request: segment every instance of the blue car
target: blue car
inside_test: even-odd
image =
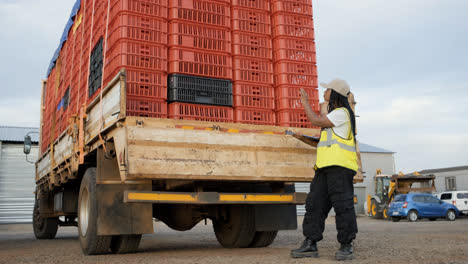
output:
[[[407,194],[401,194],[396,196],[390,204],[388,212],[391,217],[392,221],[397,222],[406,217],[409,221],[414,222],[421,218],[429,218],[429,220],[434,221],[438,218],[446,218],[447,220],[454,221],[460,214],[459,210],[454,206],[444,202],[429,194],[417,193],[411,193]]]

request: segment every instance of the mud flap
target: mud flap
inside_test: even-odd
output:
[[[255,225],[256,231],[265,231],[288,230],[297,230],[297,218],[296,205],[255,205]]]
[[[136,184],[123,183],[120,177],[118,164],[116,158],[105,154],[103,149],[98,149],[96,183],[98,214],[97,225],[97,231],[98,235],[121,235],[144,234],[149,234],[153,233],[152,204],[147,203],[124,203],[124,191],[130,190],[151,191],[152,189],[151,180],[147,183],[134,183]],[[107,143],[107,149],[108,153],[113,153],[114,147],[112,143]]]
[[[152,204],[146,203],[123,203],[123,193],[127,190],[134,190],[151,191],[151,185],[116,184],[97,184],[98,210],[98,235],[120,235],[143,234],[149,234],[153,233]]]

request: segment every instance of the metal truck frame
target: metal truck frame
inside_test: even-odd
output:
[[[281,127],[126,116],[126,73],[123,69],[107,86],[102,89],[99,96],[87,106],[82,106],[80,112],[70,120],[70,126],[39,158],[36,164],[36,202],[34,207],[33,226],[36,237],[40,239],[53,239],[59,226],[78,226],[79,240],[84,254],[129,253],[137,250],[142,234],[153,233],[153,219],[158,219],[177,231],[189,230],[204,219],[211,219],[218,242],[225,247],[264,247],[270,245],[275,238],[278,230],[297,229],[296,204],[304,204],[306,194],[294,192],[294,182],[309,182],[313,179],[316,149],[286,134],[286,128],[295,133],[314,136],[319,135],[319,129],[287,128]],[[362,182],[362,175],[358,174],[355,179]]]

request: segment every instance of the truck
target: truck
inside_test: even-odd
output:
[[[225,36],[230,51],[230,34],[229,1],[208,1],[202,5],[195,1],[169,1],[170,11],[166,5],[142,1],[117,1],[110,6],[110,1],[83,1],[81,8],[78,0],[61,42],[70,55],[59,55],[49,68],[49,79],[42,82],[41,101],[40,155],[36,163],[36,182],[33,229],[37,239],[53,239],[59,227],[77,226],[80,245],[84,254],[131,253],[137,251],[142,235],[154,233],[153,222],[157,220],[178,231],[190,230],[201,221],[210,220],[217,239],[222,246],[227,248],[266,247],[274,241],[279,230],[293,230],[297,228],[296,205],[305,203],[306,194],[295,192],[294,182],[311,182],[314,176],[315,147],[290,135],[318,137],[320,129],[268,124],[253,124],[159,117],[129,111],[130,97],[138,93],[139,98],[150,93],[161,98],[154,101],[167,108],[167,87],[164,83],[170,73],[167,66],[187,60],[202,59],[209,56],[182,56],[184,47],[178,46],[169,51],[179,51],[169,64],[166,59],[168,48],[166,31],[168,12],[177,23],[200,28],[201,21],[183,22],[189,19],[204,19],[209,16],[217,18],[206,22],[222,24],[212,26],[213,32],[223,31],[215,37]],[[277,82],[286,83],[292,75],[297,84],[314,82],[310,91],[316,92],[314,50],[309,57],[295,56],[297,60],[311,60],[306,64],[311,73],[279,73]],[[313,44],[311,6],[307,5],[311,17],[302,17],[301,37]],[[238,69],[236,78],[256,78],[262,74],[268,77],[263,81],[273,83],[273,67],[265,73],[257,65],[248,76]],[[205,65],[196,69],[212,74],[225,74],[225,80],[232,79],[230,70],[209,70],[225,68]],[[176,10],[194,10],[194,8],[208,8],[197,13],[206,15],[184,17],[186,13]],[[114,48],[108,48],[106,41],[125,33],[129,34],[113,44]],[[275,17],[278,23],[295,15],[284,12]],[[227,65],[232,56],[227,52],[217,52],[216,58],[224,57]],[[302,66],[297,62],[283,61],[281,65],[295,67]],[[286,104],[300,99],[290,100],[290,91],[281,103]],[[260,16],[269,16],[270,11],[251,11]],[[206,42],[186,42],[179,45],[200,45]],[[162,82],[149,88],[148,79]],[[254,24],[264,27],[268,36],[271,29],[270,25]],[[56,115],[65,108],[69,111],[59,119]],[[25,154],[30,148],[30,141],[25,138]],[[161,68],[159,72],[144,69],[149,66]],[[263,0],[245,3],[264,6]],[[362,182],[362,174],[358,173],[354,180]],[[275,89],[272,84],[260,84],[271,90]],[[273,61],[262,60],[263,64],[273,66]],[[287,34],[280,25],[277,34]],[[186,68],[171,67],[172,73]],[[137,92],[135,83],[146,89]],[[152,51],[157,51],[158,58],[150,57]],[[121,52],[110,58],[109,51]],[[210,54],[214,51],[196,51],[201,54]],[[276,110],[272,109],[264,112],[274,115]],[[281,90],[288,92],[288,86],[282,85]],[[113,65],[117,72],[107,70]],[[251,12],[243,6],[241,12]],[[170,27],[174,31],[184,27]],[[120,30],[111,30],[111,24]],[[204,30],[188,32],[199,34]]]
[[[406,194],[411,192],[430,193],[435,192],[435,177],[433,174],[427,175],[422,175],[416,172],[409,174],[398,173],[394,175],[382,174],[382,170],[378,169],[374,178],[375,194],[367,196],[367,214],[373,218],[390,220],[388,212],[389,205],[397,194]]]

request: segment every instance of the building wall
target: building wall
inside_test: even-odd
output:
[[[32,221],[32,214],[34,203],[35,179],[35,165],[26,161],[26,157],[23,151],[23,144],[15,144],[3,142],[0,146],[0,224],[5,223],[26,223]],[[30,161],[36,161],[38,153],[38,147],[33,145],[31,149],[31,154],[27,156]]]
[[[445,181],[447,176],[448,177],[454,177],[455,179],[456,189],[457,191],[462,190],[468,190],[468,170],[461,170],[457,171],[439,172],[433,174],[436,176],[435,185],[436,189],[436,193],[441,193],[439,192],[447,191]]]

